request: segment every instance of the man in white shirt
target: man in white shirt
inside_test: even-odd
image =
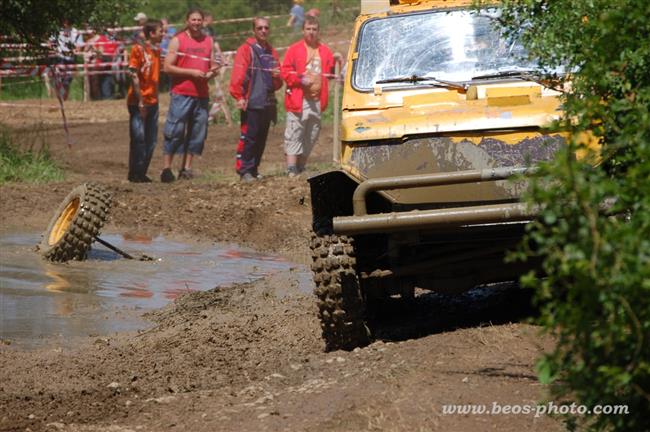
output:
[[[49,39],[54,45],[56,54],[54,63],[66,65],[75,64],[75,57],[77,50],[83,46],[83,40],[79,32],[73,27],[68,19],[64,19],[62,23],[63,26],[56,38]],[[55,74],[55,79],[58,81],[57,88],[63,100],[67,100],[69,93],[69,89],[73,78],[74,70],[66,68],[58,68]]]

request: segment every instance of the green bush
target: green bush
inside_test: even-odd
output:
[[[58,181],[63,179],[63,172],[50,157],[45,136],[42,131],[23,132],[19,140],[16,139],[16,132],[12,131],[5,127],[0,125],[0,184],[11,182],[45,183],[52,181]]]
[[[518,254],[525,257],[540,256],[543,260],[544,279],[526,276],[523,283],[535,287],[541,307],[541,325],[557,338],[556,348],[539,362],[540,379],[551,384],[553,395],[561,401],[586,405],[591,410],[597,405],[627,405],[629,413],[625,415],[592,414],[567,417],[569,429],[582,428],[593,431],[650,431],[650,51],[650,2],[631,0],[504,0],[501,23],[510,34],[522,37],[532,56],[539,58],[542,66],[566,65],[573,72],[570,91],[563,95],[564,117],[555,127],[570,131],[574,138],[587,131],[602,145],[599,154],[590,151],[576,137],[551,163],[544,165],[528,192],[529,203],[541,206],[541,218],[529,228],[527,246]],[[576,153],[588,156],[578,161]]]

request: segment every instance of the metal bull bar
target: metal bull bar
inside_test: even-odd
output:
[[[333,222],[334,233],[352,235],[379,232],[392,232],[417,228],[424,229],[445,226],[458,226],[470,224],[522,221],[529,220],[536,215],[524,203],[495,204],[426,210],[418,210],[367,215],[366,198],[369,193],[374,191],[450,185],[488,181],[504,180],[516,174],[532,174],[533,168],[517,168],[511,167],[418,175],[389,177],[366,180],[357,187],[353,195],[353,204],[354,216],[334,217]]]

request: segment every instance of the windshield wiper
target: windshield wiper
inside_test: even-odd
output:
[[[536,71],[532,70],[507,70],[489,74],[481,75],[472,77],[472,80],[488,79],[505,78],[514,78],[529,79],[535,81],[539,81],[541,78],[540,74]]]
[[[507,70],[499,72],[472,77],[472,81],[476,80],[487,79],[510,78],[514,78],[528,81],[532,81],[544,86],[544,87],[561,92],[565,91],[561,84],[561,78],[567,74],[565,73],[558,73],[554,75],[554,78],[549,78],[549,76],[545,76],[538,71],[532,70]]]
[[[439,87],[457,89],[465,90],[468,88],[465,84],[449,81],[438,79],[434,77],[428,77],[424,76],[412,75],[413,76],[398,77],[380,80],[376,81],[375,85],[376,84],[401,83],[428,83],[431,85]]]

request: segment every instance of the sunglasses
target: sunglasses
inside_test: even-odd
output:
[[[268,30],[269,28],[269,26],[258,26],[257,25],[256,30],[264,30],[262,29]]]

